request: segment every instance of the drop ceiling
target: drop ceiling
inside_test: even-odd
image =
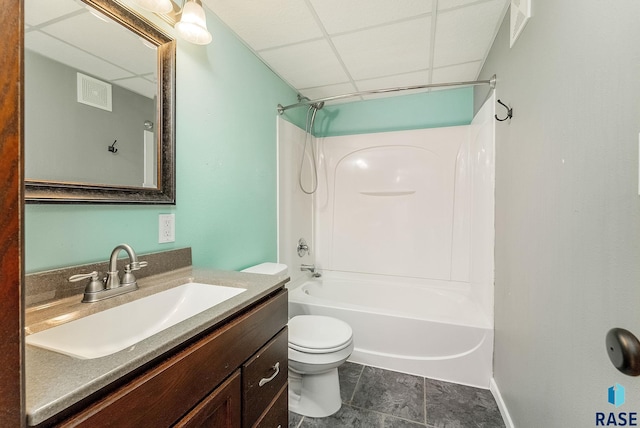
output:
[[[202,0],[204,6],[216,15],[260,58],[277,74],[303,95],[313,99],[360,91],[395,87],[476,80],[508,6],[508,0]],[[156,52],[142,45],[133,33],[105,36],[122,38],[126,50],[112,50],[113,43],[95,44],[99,37],[93,34],[109,31],[110,25],[95,19],[79,0],[26,0],[25,15],[25,39],[27,48],[97,77],[151,97],[156,93]],[[131,62],[130,58],[146,58],[141,62]]]
[[[368,90],[438,83],[476,80],[508,7],[508,0],[202,0],[204,5],[220,18],[226,25],[276,73],[300,93],[312,99]]]
[[[157,91],[157,51],[146,46],[137,35],[112,22],[106,22],[93,15],[80,0],[25,0],[25,48],[29,50],[103,80],[120,86],[150,98],[154,98]]]

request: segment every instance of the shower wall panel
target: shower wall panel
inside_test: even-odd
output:
[[[316,196],[317,230],[317,261],[324,269],[421,278],[467,281],[469,274],[470,240],[469,233],[470,175],[463,169],[468,163],[468,150],[468,126],[334,137],[320,139],[321,176],[319,189]]]
[[[306,194],[301,190],[299,182],[299,171],[305,143],[305,131],[278,116],[277,121],[278,141],[278,262],[289,265],[289,275],[293,281],[301,276],[300,264],[310,264],[314,262],[313,253],[313,205],[312,196]],[[313,189],[313,181],[310,151],[310,135],[308,140],[303,165],[302,184],[306,190]],[[304,238],[312,250],[311,254],[306,254],[299,258],[296,248],[300,238]]]
[[[495,123],[494,117],[495,111],[495,93],[484,104],[478,112],[469,127],[470,161],[469,167],[472,187],[470,197],[471,220],[470,237],[471,246],[470,251],[470,258],[469,279],[474,301],[478,302],[489,317],[493,320],[494,270],[494,248],[495,226],[494,222],[495,188]]]

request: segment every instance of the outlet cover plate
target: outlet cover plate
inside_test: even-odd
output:
[[[158,243],[164,243],[175,242],[175,214],[159,214],[159,232]]]

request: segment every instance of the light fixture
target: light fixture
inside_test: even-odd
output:
[[[165,14],[171,12],[173,9],[173,4],[171,0],[134,0],[134,3],[145,9],[158,14]]]
[[[180,20],[175,24],[175,28],[177,31],[185,40],[195,44],[204,45],[208,44],[212,41],[212,37],[207,29],[205,12],[202,6],[195,0],[187,0],[183,7]]]

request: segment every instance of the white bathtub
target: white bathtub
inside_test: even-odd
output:
[[[479,306],[468,298],[468,284],[445,281],[418,281],[385,277],[384,281],[374,275],[365,275],[328,273],[322,278],[308,280],[299,285],[291,284],[289,298],[289,316],[308,314],[333,316],[350,324],[353,330],[355,349],[349,361],[426,377],[484,388],[488,388],[492,371],[493,333],[492,323],[482,312]]]

